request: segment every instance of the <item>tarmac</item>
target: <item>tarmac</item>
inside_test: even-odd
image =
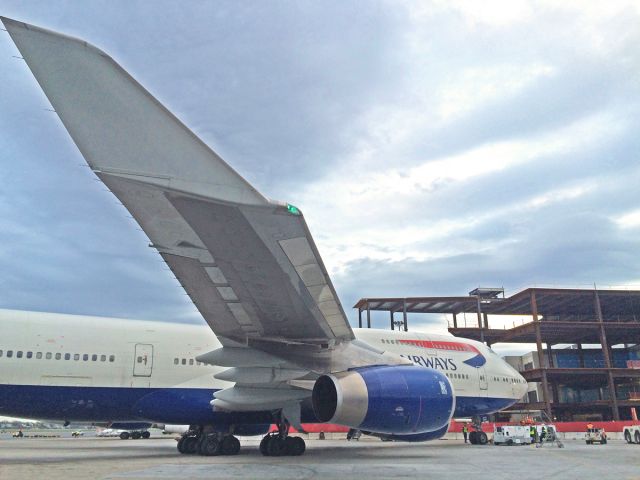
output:
[[[145,440],[121,440],[117,438],[29,438],[0,440],[0,479],[44,478],[48,480],[65,479],[132,479],[136,478],[225,479],[257,478],[264,479],[358,478],[368,480],[383,478],[414,478],[460,479],[477,478],[535,480],[545,478],[568,479],[640,479],[640,445],[628,444],[618,440],[611,441],[606,445],[588,445],[578,441],[566,441],[563,449],[548,445],[541,448],[530,446],[472,446],[457,440],[443,440],[414,444],[378,441],[374,439],[347,442],[343,440],[307,440],[307,452],[301,457],[263,457],[257,449],[259,438],[243,438],[241,454],[230,457],[204,457],[178,454],[174,437],[161,436]]]

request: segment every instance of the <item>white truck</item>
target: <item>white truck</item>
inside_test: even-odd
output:
[[[514,425],[507,425],[503,426],[495,426],[494,429],[493,441],[494,445],[509,445],[531,444],[532,442],[529,426]]]
[[[632,426],[627,426],[623,427],[623,432],[624,438],[627,443],[633,443],[640,444],[640,425],[634,425]]]

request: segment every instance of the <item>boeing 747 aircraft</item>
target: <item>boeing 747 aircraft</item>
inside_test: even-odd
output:
[[[288,436],[290,426],[302,429],[302,423],[327,422],[343,425],[380,437],[406,441],[438,439],[446,433],[451,418],[485,415],[514,404],[528,389],[523,378],[482,343],[448,336],[351,328],[300,210],[292,205],[268,200],[211,150],[110,57],[87,42],[2,17],[4,25],[89,166],[135,218],[199,310],[207,326],[10,311],[0,311],[0,414],[56,420],[133,424],[166,423],[191,425],[178,443],[179,452],[207,455],[237,454],[241,446],[235,435],[263,435],[274,422],[278,431],[264,436],[260,449],[264,455],[299,455],[306,449],[302,438]]]

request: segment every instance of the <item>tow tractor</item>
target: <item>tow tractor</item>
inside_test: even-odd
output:
[[[603,445],[607,443],[607,437],[603,428],[593,428],[588,428],[586,432],[585,440],[586,444],[591,444],[598,443]]]
[[[627,426],[623,427],[624,437],[625,441],[630,444],[633,443],[640,444],[640,425],[633,425],[631,426]]]

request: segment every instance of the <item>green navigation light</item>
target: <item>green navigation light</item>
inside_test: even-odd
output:
[[[287,204],[287,208],[288,212],[294,215],[301,215],[301,214],[300,210],[296,207],[290,204]]]

